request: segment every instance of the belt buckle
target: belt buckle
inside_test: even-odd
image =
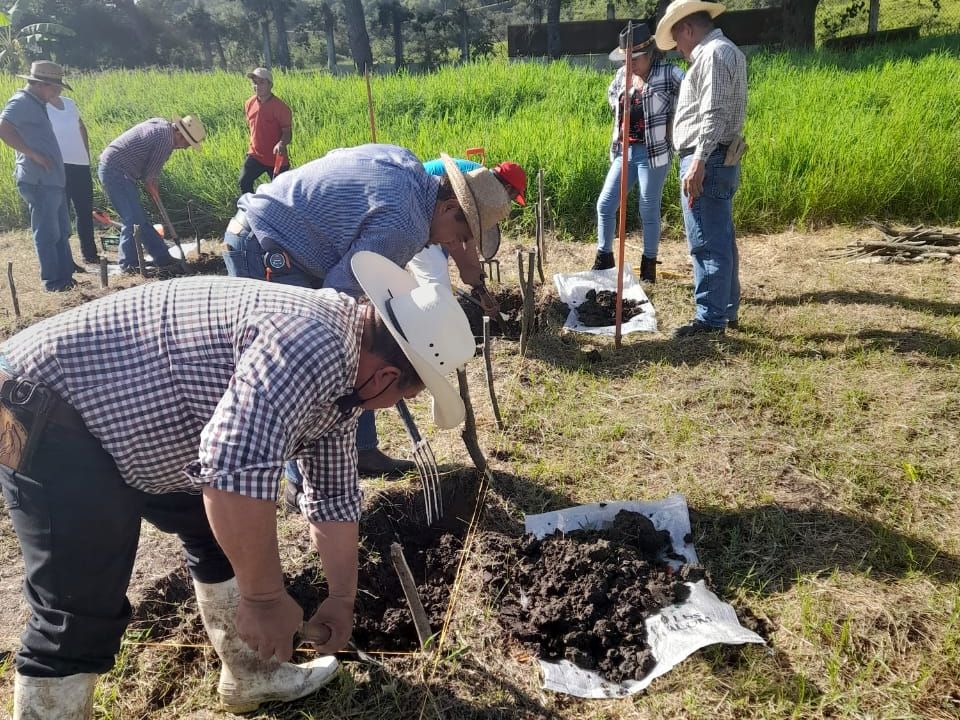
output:
[[[2,386],[0,386],[0,397],[8,400],[10,404],[24,407],[30,404],[33,399],[39,384],[28,381],[11,379],[3,382]]]

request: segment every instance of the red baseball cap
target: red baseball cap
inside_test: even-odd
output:
[[[506,184],[510,186],[518,195],[514,198],[516,202],[522,206],[526,205],[524,197],[526,188],[527,180],[526,174],[520,165],[514,162],[507,161],[499,164],[493,168],[493,172]]]

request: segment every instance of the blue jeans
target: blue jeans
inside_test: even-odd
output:
[[[27,183],[17,183],[18,191],[29,207],[33,239],[40,266],[40,274],[44,289],[48,291],[57,291],[69,286],[72,281],[73,260],[68,241],[71,231],[71,225],[65,188]]]
[[[664,183],[670,164],[654,167],[650,165],[645,145],[633,145],[629,148],[628,171],[628,191],[639,182],[639,208],[643,237],[643,255],[650,258],[657,257],[661,232],[661,202]],[[611,252],[613,239],[617,231],[617,213],[619,201],[622,155],[617,155],[611,164],[597,203],[598,231],[598,251]]]
[[[226,248],[223,254],[229,276],[266,280],[263,257],[264,251],[256,237],[249,231],[245,230],[239,233],[225,232],[224,241]],[[379,447],[374,412],[366,409],[359,418],[357,434],[357,448],[361,450]],[[301,287],[314,287],[316,279],[295,268],[283,274],[271,276],[273,282]],[[285,473],[297,485],[302,485],[302,479],[295,462],[291,461],[286,464]]]
[[[739,185],[740,165],[724,166],[725,149],[718,148],[706,160],[702,195],[693,200],[692,209],[683,188],[682,178],[693,161],[693,155],[682,158],[680,163],[681,191],[680,199],[690,254],[693,262],[695,313],[696,320],[714,327],[725,327],[728,321],[737,319],[740,299],[739,262],[732,211],[732,199]]]
[[[98,169],[98,175],[105,192],[122,221],[119,245],[118,262],[125,269],[138,267],[138,261],[133,234],[133,225],[140,225],[141,241],[145,250],[153,259],[154,264],[159,267],[169,265],[174,262],[164,241],[152,226],[140,202],[140,193],[137,185],[123,174],[106,168],[101,163]]]

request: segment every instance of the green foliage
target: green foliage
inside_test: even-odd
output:
[[[744,160],[742,183],[734,204],[739,226],[745,230],[771,230],[795,223],[857,222],[866,215],[913,222],[956,223],[960,206],[960,156],[953,149],[960,146],[960,62],[954,37],[903,48],[888,47],[843,54],[759,54],[750,59],[750,94],[746,132],[750,148]],[[484,146],[491,161],[513,159],[525,165],[532,179],[538,167],[545,170],[545,186],[561,230],[576,237],[593,235],[596,199],[608,167],[607,150],[611,119],[604,93],[612,72],[572,67],[562,62],[546,64],[491,61],[415,76],[375,77],[372,81],[379,141],[408,146],[426,160],[444,151],[461,156],[467,147]],[[70,75],[95,155],[123,130],[151,116],[198,113],[209,133],[203,152],[176,152],[163,173],[161,187],[175,221],[185,219],[187,199],[200,209],[205,231],[217,230],[231,213],[236,196],[236,180],[248,142],[242,104],[251,89],[242,74],[150,71]],[[277,73],[276,92],[294,109],[293,165],[301,165],[335,148],[370,141],[363,79],[308,72]],[[21,225],[20,202],[8,173],[0,173],[0,224]],[[663,210],[670,223],[680,223],[676,172],[669,173]],[[530,209],[514,212],[514,222],[529,227],[534,217]],[[0,148],[0,168],[12,166],[12,151]],[[13,78],[6,80],[8,96],[17,86]]]
[[[31,54],[39,54],[41,50],[41,43],[56,37],[71,37],[75,33],[69,28],[54,22],[38,22],[23,24],[19,5],[16,1],[7,11],[0,11],[0,66],[12,73],[20,72],[28,63],[27,57]]]

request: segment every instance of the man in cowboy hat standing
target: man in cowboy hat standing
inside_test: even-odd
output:
[[[359,304],[345,294],[226,278],[188,278],[144,285],[101,298],[29,327],[0,346],[0,484],[23,552],[26,596],[32,612],[15,659],[14,720],[49,718],[90,719],[96,675],[110,670],[132,611],[125,595],[134,561],[142,518],[181,538],[205,628],[222,663],[218,692],[227,711],[254,711],[263,701],[292,701],[316,691],[336,672],[336,660],[328,655],[299,666],[290,663],[295,635],[304,623],[303,609],[286,592],[277,543],[275,506],[284,460],[295,459],[305,480],[302,504],[330,591],[301,633],[325,654],[342,649],[350,636],[357,590],[359,493],[354,447],[359,409],[385,408],[428,389],[433,398],[433,418],[440,428],[454,428],[464,420],[464,403],[446,377],[474,355],[476,345],[464,313],[447,287],[417,284],[409,274],[379,255],[362,251],[352,255],[351,270],[370,303]]]
[[[276,175],[289,169],[287,149],[292,137],[292,113],[288,105],[272,93],[272,73],[268,68],[258,67],[246,74],[253,84],[254,94],[245,102],[245,113],[250,132],[250,139],[248,151],[239,180],[240,194],[253,192],[255,181],[266,172],[271,179]]]
[[[484,282],[476,245],[484,231],[504,219],[510,210],[510,198],[497,178],[485,167],[464,174],[446,155],[447,174],[443,179],[427,175],[419,159],[407,149],[389,145],[372,144],[335,150],[319,159],[289,171],[238,200],[239,213],[229,222],[224,238],[226,246],[224,257],[229,274],[309,287],[329,287],[358,297],[362,290],[350,266],[352,256],[360,250],[371,250],[402,266],[428,244],[441,244],[449,250],[465,283],[476,287]],[[374,416],[369,412],[361,418],[357,436],[360,473],[367,475],[396,474],[413,468],[413,464],[392,459],[379,450]]]
[[[158,193],[157,180],[163,166],[169,158],[173,150],[191,148],[199,150],[205,137],[203,124],[197,116],[188,115],[182,118],[174,117],[172,121],[161,118],[153,118],[130,128],[109,144],[100,157],[98,174],[105,192],[121,218],[122,224],[119,247],[119,264],[125,272],[138,272],[138,262],[133,235],[133,225],[140,225],[142,244],[163,274],[173,275],[182,273],[182,265],[172,258],[163,240],[150,223],[141,203],[137,182],[142,180],[146,190],[155,198]]]
[[[29,75],[17,75],[27,80],[27,85],[15,93],[0,114],[0,139],[16,151],[15,175],[18,191],[29,207],[34,241],[44,290],[52,292],[64,291],[76,287],[72,277],[75,267],[68,241],[71,229],[65,186],[65,171],[61,151],[45,108],[47,103],[58,94],[61,87],[72,88],[63,81],[63,70],[58,64],[47,61],[32,62]]]
[[[657,26],[656,43],[663,51],[675,48],[691,63],[680,88],[673,128],[673,142],[680,158],[681,202],[689,248],[693,262],[696,311],[694,321],[675,330],[674,337],[724,333],[726,327],[737,327],[740,292],[738,258],[732,211],[732,199],[739,184],[740,158],[745,148],[741,137],[745,118],[747,87],[746,61],[743,54],[712,22],[725,8],[722,4],[697,0],[673,0]]]

